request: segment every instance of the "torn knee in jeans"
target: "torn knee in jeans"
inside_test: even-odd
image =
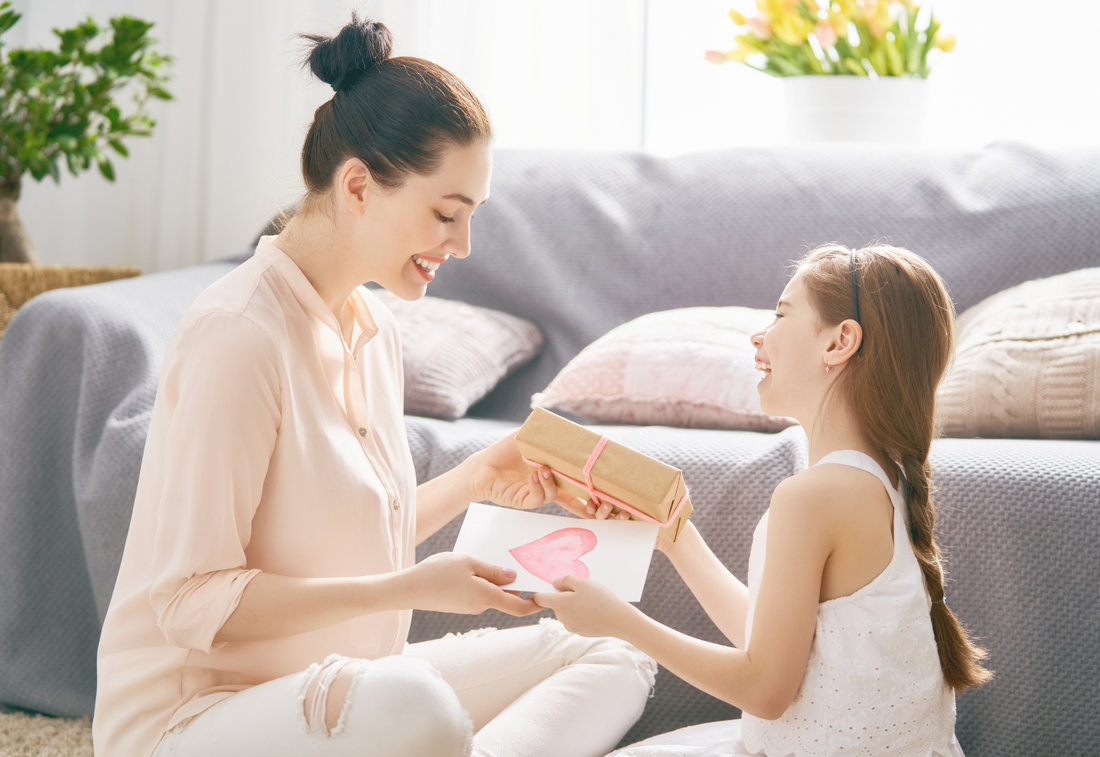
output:
[[[367,666],[368,661],[333,654],[325,659],[320,665],[314,664],[306,672],[299,698],[299,703],[307,732],[330,736],[335,736],[343,730],[354,686]]]

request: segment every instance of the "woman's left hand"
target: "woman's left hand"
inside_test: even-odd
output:
[[[580,517],[593,517],[585,512],[585,501],[557,488],[551,470],[546,466],[533,467],[524,461],[515,440],[515,432],[503,437],[494,444],[472,456],[477,461],[473,475],[471,496],[473,501],[490,501],[503,506],[519,509],[533,509],[549,502],[556,502],[566,510]]]
[[[626,640],[631,623],[640,615],[639,611],[605,586],[597,582],[573,576],[565,576],[553,584],[561,593],[539,592],[532,595],[533,602],[542,607],[553,609],[558,620],[571,632],[587,637],[612,636]]]

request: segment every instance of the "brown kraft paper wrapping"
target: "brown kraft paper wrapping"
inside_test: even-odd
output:
[[[596,491],[625,502],[661,523],[666,522],[687,490],[681,471],[646,455],[609,439],[591,471],[592,483]],[[548,466],[555,472],[554,479],[559,488],[586,500],[592,498],[586,487],[575,485],[560,474],[584,483],[584,468],[601,438],[599,434],[543,409],[535,408],[514,438],[522,455],[532,461]],[[665,538],[675,541],[692,513],[692,506],[688,498],[675,521],[659,533]]]

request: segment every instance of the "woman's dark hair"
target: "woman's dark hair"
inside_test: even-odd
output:
[[[411,174],[429,175],[438,169],[443,153],[448,146],[465,146],[493,138],[489,118],[479,100],[458,77],[434,63],[414,57],[390,57],[393,41],[390,31],[381,23],[359,18],[354,12],[350,22],[333,37],[309,34],[300,35],[312,44],[305,62],[315,76],[335,89],[333,97],[318,108],[302,148],[302,173],[310,196],[315,197],[328,191],[336,172],[346,159],[354,157],[363,160],[377,184],[395,189]]]

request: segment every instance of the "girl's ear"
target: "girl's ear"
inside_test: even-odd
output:
[[[341,202],[348,210],[357,215],[362,215],[366,210],[375,183],[366,165],[360,160],[356,158],[350,158],[344,162],[339,172],[337,188]]]
[[[862,341],[862,328],[854,319],[848,319],[841,322],[835,329],[834,335],[826,347],[825,363],[831,366],[842,366],[858,351]]]

